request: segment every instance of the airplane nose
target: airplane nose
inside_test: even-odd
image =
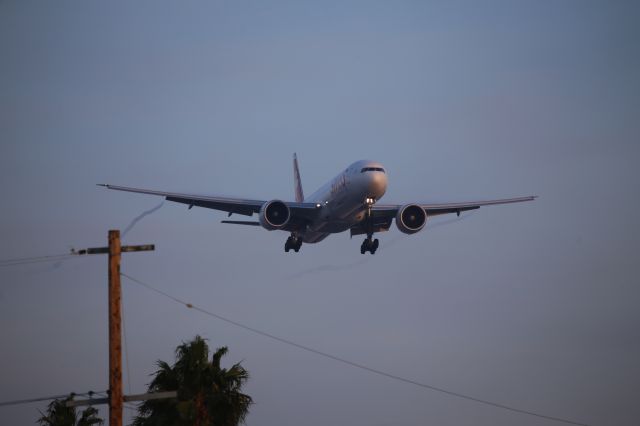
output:
[[[368,186],[369,194],[372,197],[376,199],[380,199],[386,191],[387,185],[387,178],[385,173],[377,171],[368,174],[369,178]]]

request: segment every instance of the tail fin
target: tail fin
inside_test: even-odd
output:
[[[300,174],[298,166],[297,156],[295,152],[293,155],[293,166],[294,180],[295,202],[303,202],[304,198],[301,182]]]

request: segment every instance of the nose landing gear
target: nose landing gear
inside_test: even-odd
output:
[[[379,246],[379,240],[377,239],[372,239],[372,235],[369,235],[363,242],[360,249],[361,254],[365,254],[368,250],[372,255],[375,254],[375,253]]]
[[[302,245],[302,238],[292,235],[287,239],[287,240],[284,247],[285,252],[289,252],[292,249],[297,253],[300,249]]]
[[[372,207],[376,200],[373,198],[366,198],[364,203],[366,208],[365,224],[367,231],[367,238],[363,242],[360,250],[362,255],[369,251],[373,256],[378,248],[379,244],[379,239],[373,239],[373,230],[372,211]]]

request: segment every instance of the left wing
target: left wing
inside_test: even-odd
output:
[[[424,209],[428,216],[433,216],[452,213],[460,214],[460,212],[477,209],[482,206],[506,204],[523,202],[536,200],[537,196],[528,196],[515,198],[477,201],[453,203],[425,204],[421,203],[415,203]],[[371,208],[374,215],[389,216],[394,216],[403,205],[375,205]]]
[[[220,197],[168,192],[104,184],[97,184],[113,190],[161,196],[166,197],[166,200],[185,204],[189,205],[189,208],[195,206],[213,209],[228,212],[230,215],[234,213],[249,216],[259,212],[261,208],[267,201],[260,200]],[[288,206],[291,211],[293,225],[297,225],[310,219],[317,213],[317,207],[315,203],[290,202],[283,202]]]
[[[417,203],[415,204],[423,208],[427,215],[427,218],[438,215],[455,213],[459,216],[461,212],[478,209],[483,206],[506,204],[531,201],[535,200],[538,196],[528,196],[524,197],[467,202],[451,203],[437,203],[431,204]],[[373,227],[375,232],[387,231],[390,227],[394,218],[403,205],[381,205],[377,204],[372,207],[372,213]],[[365,233],[364,229],[360,223],[351,229],[351,234],[354,235]]]

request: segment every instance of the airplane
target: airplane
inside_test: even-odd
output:
[[[97,184],[113,190],[162,196],[169,201],[186,204],[189,210],[195,206],[225,211],[229,217],[233,214],[251,216],[256,212],[258,221],[224,220],[220,222],[228,224],[259,226],[270,231],[279,230],[290,232],[284,247],[285,252],[299,251],[303,243],[311,244],[320,242],[331,234],[350,231],[351,236],[367,234],[360,248],[361,255],[367,252],[374,255],[379,246],[379,239],[372,239],[375,233],[388,231],[394,221],[398,229],[404,234],[415,234],[425,227],[428,218],[444,214],[458,214],[485,206],[533,201],[537,196],[480,201],[438,204],[410,203],[402,205],[392,204],[376,204],[386,192],[388,180],[384,166],[378,162],[363,160],[354,162],[309,197],[304,197],[296,153],[293,157],[293,169],[295,201],[245,199],[167,192],[103,184]]]

